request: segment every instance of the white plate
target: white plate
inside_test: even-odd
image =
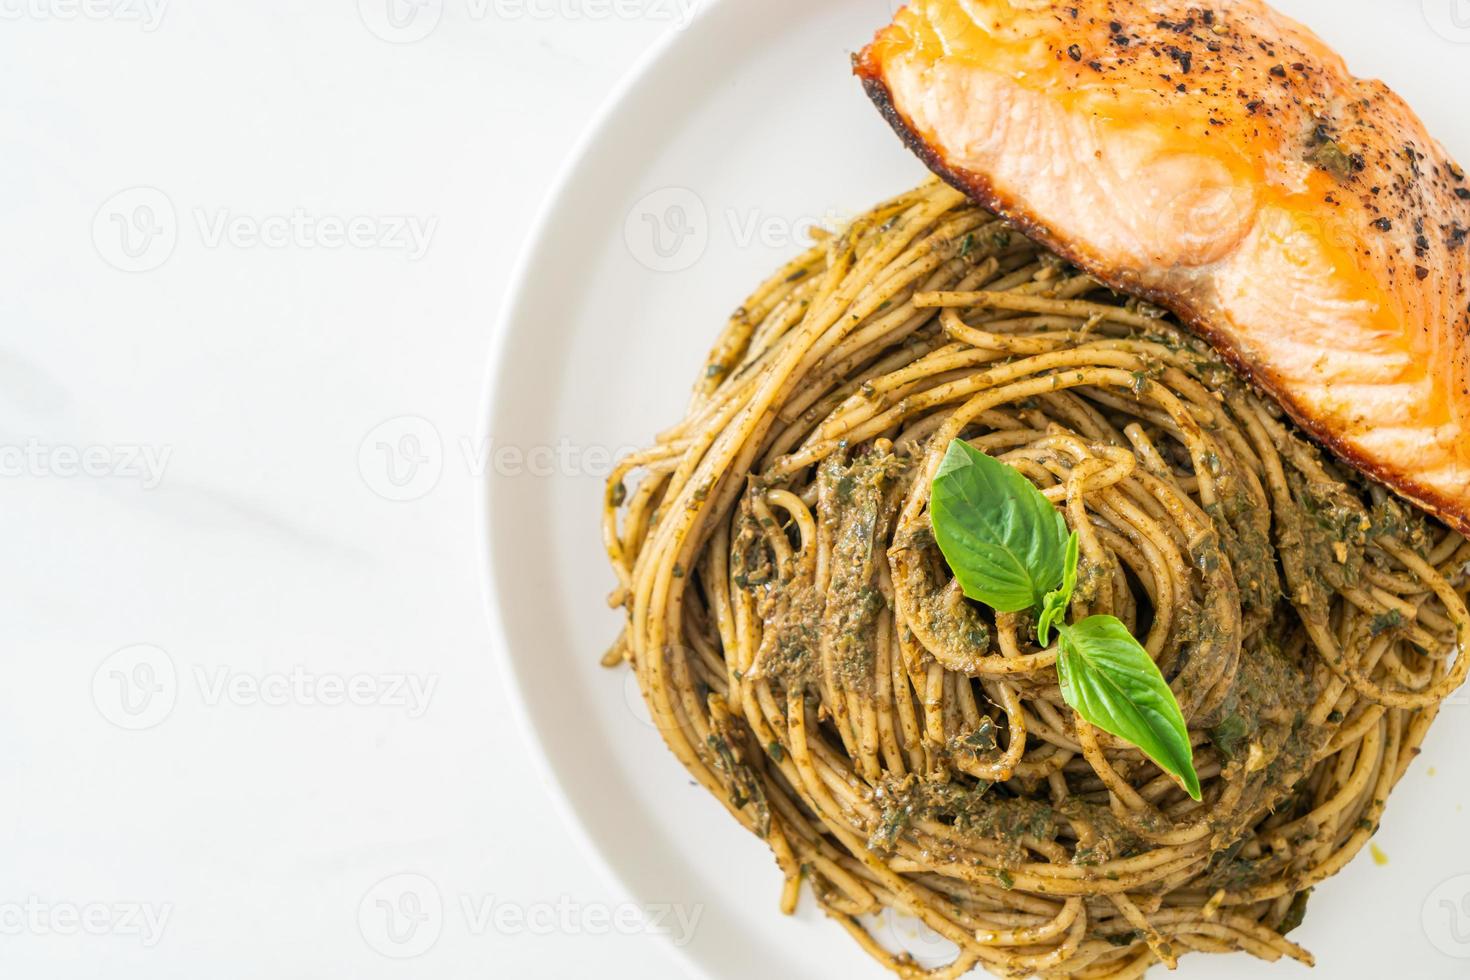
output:
[[[711,977],[885,975],[805,899],[800,916],[786,920],[775,909],[781,878],[768,851],[691,782],[650,725],[628,671],[606,672],[596,663],[621,622],[603,601],[613,581],[600,544],[600,504],[606,455],[640,444],[681,415],[687,393],[724,318],[765,274],[799,249],[804,227],[853,213],[916,182],[924,172],[889,132],[849,74],[849,56],[895,9],[888,0],[724,0],[670,38],[613,99],[562,181],[526,256],[495,344],[485,433],[499,450],[486,485],[487,588],[492,624],[522,698],[528,735],[548,764],[548,789],[562,797],[575,832],[637,902],[700,913],[693,940],[678,950],[686,972]],[[1324,977],[1464,977],[1470,970],[1469,760],[1455,748],[1470,741],[1470,703],[1462,697],[1445,711],[1422,758],[1397,792],[1377,843],[1392,860],[1383,867],[1365,856],[1315,895],[1300,939],[1317,953]],[[1281,6],[1320,30],[1361,72],[1384,76],[1419,108],[1436,134],[1470,163],[1470,122],[1462,108],[1470,77],[1470,18],[1453,19],[1459,0],[1383,5],[1365,0],[1301,0]],[[1185,959],[1181,978],[1310,975],[1290,962],[1269,968],[1244,957]],[[938,951],[920,933],[899,923],[887,937],[926,960]],[[517,478],[530,467],[554,468],[552,479]]]

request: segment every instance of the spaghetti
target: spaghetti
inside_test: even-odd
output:
[[[881,205],[780,270],[737,311],[718,340],[684,419],[611,475],[604,530],[627,622],[606,663],[631,663],[654,720],[676,756],[745,826],[768,842],[785,877],[782,909],[793,911],[801,884],[879,961],[904,976],[956,977],[977,966],[1007,976],[1130,978],[1188,952],[1244,951],[1266,960],[1312,958],[1288,938],[1313,887],[1342,869],[1367,843],[1443,700],[1466,679],[1466,572],[1470,543],[1319,453],[1285,417],[1161,310],[1114,295],[945,186],[932,182]],[[1197,804],[1137,749],[1087,725],[1065,705],[1057,684],[1055,648],[1040,649],[1026,614],[997,614],[964,598],[936,548],[927,512],[928,483],[954,437],[1018,468],[1054,502],[1081,538],[1081,577],[1072,613],[1119,616],[1159,665],[1187,718],[1205,801]],[[888,908],[917,918],[957,947],[953,963],[929,971],[878,940],[870,916]]]

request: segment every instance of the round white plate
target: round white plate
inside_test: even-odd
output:
[[[888,0],[723,0],[671,36],[614,97],[559,185],[524,261],[496,339],[485,418],[492,451],[486,486],[487,590],[492,626],[520,692],[528,735],[547,763],[548,790],[563,798],[572,830],[637,903],[682,911],[693,939],[671,947],[689,974],[716,977],[885,975],[806,899],[797,918],[782,918],[776,908],[780,877],[768,850],[692,783],[652,729],[628,671],[605,671],[597,663],[621,623],[603,600],[614,583],[601,547],[600,502],[609,456],[649,442],[655,432],[680,417],[689,389],[724,318],[765,275],[801,248],[812,223],[830,224],[918,181],[924,174],[868,103],[849,71],[849,57],[898,6]],[[1470,972],[1470,753],[1470,698],[1447,707],[1425,753],[1397,793],[1377,842],[1388,864],[1364,856],[1315,895],[1299,939],[1316,952],[1325,977],[1461,978]],[[1301,0],[1280,5],[1322,32],[1361,73],[1384,76],[1419,109],[1439,137],[1470,163],[1470,123],[1462,104],[1470,85],[1470,2],[1427,0],[1385,6],[1370,0]],[[1198,956],[1186,959],[1180,977],[1307,976],[1301,966]],[[884,927],[889,941],[932,963],[944,950],[901,921]]]

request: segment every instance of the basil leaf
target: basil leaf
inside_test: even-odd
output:
[[[1201,800],[1200,782],[1193,763],[1191,742],[1178,702],[1146,650],[1117,617],[1093,616],[1072,626],[1058,625],[1061,639],[1058,666],[1064,700],[1087,722],[1138,747],[1161,768],[1180,779],[1193,800]]]
[[[1048,594],[1044,599],[1041,614],[1037,624],[1037,633],[1040,644],[1044,647],[1050,643],[1050,636],[1053,626],[1061,624],[1064,620],[1076,587],[1079,559],[1080,540],[1077,532],[1072,532],[1067,542],[1064,560],[1064,571],[1062,584],[1060,588]]]
[[[1041,492],[1017,470],[974,449],[962,440],[953,440],[931,486],[931,515],[936,541],[966,596],[1002,612],[1021,612],[1036,609],[1063,578],[1067,529],[1065,520]]]

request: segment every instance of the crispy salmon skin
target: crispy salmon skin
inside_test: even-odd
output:
[[[1465,533],[1470,525],[1470,182],[1409,107],[1382,82],[1355,78],[1341,58],[1308,29],[1255,0],[1192,5],[1172,0],[915,0],[855,60],[856,71],[893,126],[936,173],[1106,283],[1170,308],[1280,402],[1299,424],[1341,457]]]

